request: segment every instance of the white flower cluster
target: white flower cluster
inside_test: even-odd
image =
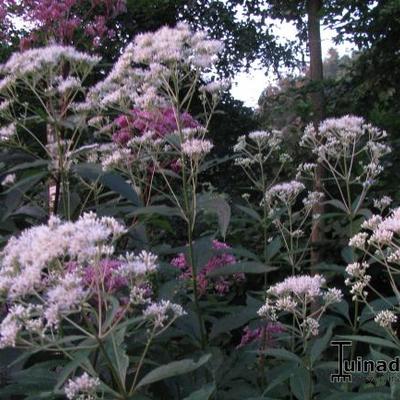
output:
[[[302,192],[305,188],[304,184],[295,180],[291,180],[293,181],[281,183],[273,186],[266,192],[265,196],[265,200],[270,204],[276,203],[291,204],[296,201],[297,196]]]
[[[309,192],[307,196],[303,199],[303,203],[305,207],[310,209],[311,210],[313,206],[321,202],[324,198],[324,193],[316,191],[311,191],[313,192]]]
[[[0,102],[0,114],[5,113],[10,107],[12,103],[13,102],[9,100],[5,100]]]
[[[380,326],[385,329],[387,329],[391,330],[392,328],[392,324],[397,323],[398,319],[398,318],[393,311],[387,310],[383,310],[379,312],[378,312],[374,319],[375,322]]]
[[[233,150],[236,155],[235,164],[246,168],[253,164],[265,163],[274,155],[278,155],[278,151],[283,140],[282,132],[277,130],[269,131],[260,131],[252,131],[247,135],[243,135],[238,138]],[[284,153],[280,153],[281,158],[279,161],[282,163],[286,162],[285,156],[288,156]]]
[[[125,228],[115,219],[108,217],[97,218],[94,213],[87,213],[75,222],[64,222],[53,216],[46,225],[42,225],[25,230],[18,236],[10,239],[0,255],[0,294],[6,298],[8,302],[14,305],[1,324],[0,331],[0,339],[2,346],[14,344],[18,333],[23,329],[30,332],[33,327],[45,329],[50,328],[57,329],[60,319],[63,315],[79,309],[80,305],[86,300],[88,294],[84,287],[81,276],[76,272],[66,272],[65,267],[65,261],[75,261],[83,265],[93,262],[104,254],[111,254],[114,248],[109,244],[125,232]],[[37,297],[44,302],[40,307],[34,303],[30,304],[28,300]],[[22,319],[22,309],[26,311]],[[27,318],[34,314],[35,319]]]
[[[369,267],[368,263],[365,262],[361,263],[356,262],[356,263],[349,264],[346,268],[346,272],[349,276],[345,281],[346,286],[351,286],[350,292],[354,301],[361,300],[365,299],[368,293],[365,289],[368,285],[371,279],[370,275],[366,274],[366,271]]]
[[[300,145],[311,149],[313,153],[317,156],[319,161],[337,177],[341,177],[354,183],[357,182],[366,187],[370,186],[383,169],[380,163],[381,158],[386,154],[390,152],[390,147],[380,142],[387,136],[386,132],[366,123],[363,118],[349,115],[339,118],[333,118],[327,119],[320,124],[317,131],[313,124],[308,125],[301,140]],[[357,175],[356,165],[362,166],[362,173]],[[368,160],[364,164],[364,158]]]
[[[168,300],[161,300],[160,302],[149,305],[143,312],[144,317],[149,320],[153,323],[155,328],[164,328],[168,322],[170,323],[177,318],[186,314],[186,313],[180,305],[172,303]]]
[[[64,313],[68,314],[73,310],[79,309],[80,304],[82,304],[86,298],[88,293],[83,287],[82,278],[76,273],[67,273],[66,275],[58,279],[54,286],[49,289],[46,294],[46,306],[44,310],[44,317],[47,322],[47,326],[57,328],[61,317]]]
[[[382,198],[373,200],[374,207],[378,209],[382,212],[388,207],[389,207],[392,202],[393,201],[391,197],[387,196],[383,196]]]
[[[374,215],[362,224],[362,228],[369,230],[371,233],[362,232],[351,239],[351,243],[354,243],[355,247],[362,247],[356,245],[360,241],[361,243],[361,237],[365,239],[368,243],[376,248],[380,248],[383,246],[388,246],[389,255],[398,249],[396,242],[400,233],[400,208],[395,208],[388,216],[383,218],[379,215]]]
[[[11,238],[0,255],[0,294],[11,306],[0,324],[0,348],[14,346],[21,341],[35,345],[35,341],[53,340],[57,337],[61,321],[78,326],[69,319],[70,314],[78,314],[74,318],[81,318],[81,311],[90,309],[93,305],[91,300],[96,299],[106,302],[111,293],[121,305],[121,318],[134,312],[142,312],[144,306],[143,316],[152,323],[155,329],[160,330],[166,328],[178,317],[185,314],[182,307],[167,301],[152,304],[151,297],[152,292],[149,275],[157,270],[157,256],[144,250],[135,255],[130,253],[113,260],[109,256],[114,253],[113,241],[126,231],[124,227],[112,217],[98,217],[92,213],[87,213],[75,222],[63,222],[53,216],[47,224],[25,230],[17,237]],[[126,302],[126,290],[129,290],[129,302]],[[103,296],[104,291],[108,296]]]
[[[0,349],[7,347],[15,347],[18,333],[24,328],[29,332],[42,336],[43,334],[43,324],[42,319],[35,317],[42,312],[42,308],[37,305],[24,306],[19,304],[16,304],[11,307],[0,325]]]
[[[48,78],[48,71],[52,69],[59,69],[63,64],[63,62],[68,62],[72,71],[70,72],[80,72],[85,74],[89,71],[100,61],[99,57],[90,55],[86,53],[81,52],[70,46],[54,45],[50,45],[45,47],[32,49],[21,52],[14,53],[6,63],[0,67],[0,73],[5,76],[0,82],[0,91],[2,92],[10,88],[16,83],[18,79],[28,79],[39,83],[41,75]]]
[[[308,317],[301,323],[301,327],[303,331],[303,335],[307,338],[311,336],[317,336],[319,332],[319,322],[316,318]]]
[[[217,94],[224,91],[228,90],[231,85],[230,81],[226,79],[221,79],[223,80],[218,80],[212,81],[206,84],[199,87],[199,91],[208,93],[213,94]]]
[[[368,237],[368,234],[364,232],[360,232],[352,237],[349,241],[349,246],[352,247],[360,249],[365,249],[366,241]]]
[[[164,27],[153,33],[147,33],[141,34],[136,37],[134,42],[135,60],[138,63],[164,65],[179,63],[185,64],[196,67],[201,69],[211,67],[216,60],[217,54],[222,51],[223,46],[220,41],[208,39],[206,32],[192,32],[188,24],[179,22],[175,28]]]
[[[8,186],[14,184],[16,180],[16,174],[14,173],[10,174],[7,174],[1,182],[1,185],[4,186]]]
[[[76,91],[82,88],[82,83],[80,79],[76,77],[70,76],[66,78],[59,77],[57,80],[57,91],[61,94],[67,94],[71,92],[72,91]]]
[[[260,146],[266,145],[270,147],[270,148],[277,149],[281,143],[283,139],[282,132],[277,130],[272,130],[274,131],[255,131],[251,132],[248,134],[248,138],[255,143]]]
[[[210,152],[213,147],[211,141],[204,139],[198,139],[195,138],[191,139],[187,139],[182,143],[181,148],[183,153],[190,158],[194,159],[198,159],[204,156]]]
[[[144,250],[137,255],[128,252],[125,256],[120,258],[122,264],[117,272],[122,276],[127,277],[134,276],[132,277],[143,276],[152,273],[156,271],[158,267],[157,262],[157,256]]]
[[[37,226],[24,231],[18,236],[10,239],[0,255],[0,292],[6,293],[9,298],[13,299],[35,293],[36,289],[42,285],[42,272],[46,269],[51,267],[55,260],[68,257],[83,262],[91,261],[101,252],[105,250],[109,242],[115,240],[126,231],[124,226],[114,219],[109,217],[98,218],[94,213],[86,213],[75,222],[63,222],[55,217],[51,217],[47,225]]]
[[[315,163],[302,163],[297,167],[296,180],[299,180],[304,177],[309,177],[313,178],[315,173],[316,167],[317,169],[317,164]]]
[[[308,276],[310,275],[302,275],[300,276],[290,276],[283,281],[272,286],[268,289],[266,302],[259,310],[257,315],[274,321],[278,319],[279,313],[285,312],[290,313],[295,315],[299,330],[301,331],[304,338],[318,334],[318,320],[329,305],[342,301],[343,293],[337,288],[322,289],[326,282],[325,278],[320,275]],[[314,308],[320,306],[317,313]],[[318,315],[317,319],[314,315]]]
[[[66,396],[68,400],[96,400],[96,391],[100,385],[100,381],[99,378],[90,377],[85,371],[81,376],[71,379],[65,384],[64,391]]]
[[[99,150],[100,160],[102,167],[103,171],[108,171],[117,168],[122,168],[130,166],[133,158],[131,150],[128,148],[122,148],[116,145],[110,144],[110,146],[102,146]]]
[[[152,106],[165,106],[165,99],[160,93],[160,89],[169,79],[170,75],[180,69],[193,69],[201,71],[210,67],[216,62],[218,53],[222,50],[221,42],[208,39],[205,32],[192,32],[187,24],[179,23],[175,28],[163,27],[156,31],[137,35],[132,43],[128,45],[116,63],[108,76],[89,91],[87,98],[88,107],[106,107],[113,104],[121,104],[126,106],[133,103],[136,107],[145,108]],[[223,82],[217,83],[211,83],[205,86],[204,90],[215,93],[227,85]],[[146,67],[137,67],[137,65],[145,65]]]
[[[0,128],[0,142],[2,142],[9,141],[17,132],[16,125],[15,123],[11,123]]]

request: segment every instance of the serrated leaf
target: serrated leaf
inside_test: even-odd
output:
[[[216,337],[222,333],[229,332],[242,326],[246,324],[251,320],[257,318],[256,310],[252,307],[245,307],[243,310],[237,311],[230,315],[228,315],[218,319],[213,325],[210,335],[210,340]]]
[[[299,364],[300,365],[302,364],[302,360],[294,353],[282,348],[272,348],[265,351],[265,354],[272,356],[276,358],[284,360],[293,361]]]
[[[182,217],[182,214],[180,210],[176,207],[171,207],[163,205],[160,205],[156,206],[152,206],[142,207],[136,208],[133,212],[128,215],[130,216],[134,216],[152,214],[156,214],[166,216],[177,216]]]
[[[231,209],[228,203],[223,197],[219,196],[199,195],[197,201],[197,206],[198,210],[202,210],[208,212],[215,213],[217,214],[219,229],[222,236],[225,237],[230,220],[231,214]]]
[[[251,208],[245,206],[239,205],[235,205],[236,209],[237,208],[250,217],[255,220],[260,222],[261,221],[261,217],[256,211]]]
[[[366,343],[373,345],[381,346],[396,349],[398,349],[398,346],[392,342],[386,339],[381,338],[372,336],[354,335],[341,335],[337,338],[348,340],[361,342]]]
[[[125,180],[122,176],[114,172],[104,172],[99,165],[91,164],[82,164],[75,166],[74,170],[77,174],[83,178],[91,181],[100,183],[109,189],[117,193],[128,200],[132,202],[133,205],[138,206],[140,205],[140,201],[137,194],[129,184]]]
[[[291,376],[290,381],[291,392],[295,395],[298,400],[308,400],[313,398],[312,393],[310,396],[310,386],[311,384],[309,372],[304,368],[299,368],[294,375]]]
[[[215,385],[213,384],[208,384],[199,389],[192,393],[188,396],[183,399],[185,400],[208,400],[215,390]]]
[[[324,203],[328,204],[334,206],[334,207],[339,209],[346,213],[348,212],[347,209],[347,207],[340,201],[336,199],[332,199],[334,200],[329,200]]]
[[[178,361],[174,361],[168,364],[159,367],[155,369],[150,372],[138,383],[137,388],[162,380],[176,376],[188,373],[197,369],[207,363],[211,356],[211,354],[206,354],[197,361],[190,359],[186,359]]]
[[[214,277],[224,275],[231,275],[236,273],[240,273],[257,274],[265,273],[276,270],[278,268],[265,265],[265,264],[253,261],[244,261],[240,262],[226,265],[214,270],[207,274],[207,276]]]
[[[330,325],[327,330],[324,336],[321,338],[316,339],[311,348],[310,353],[310,359],[312,364],[319,358],[322,353],[327,347],[331,338],[332,334],[332,329],[333,329],[332,325]]]

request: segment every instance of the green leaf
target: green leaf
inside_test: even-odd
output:
[[[284,369],[282,373],[281,373],[270,382],[267,388],[264,392],[264,394],[268,393],[269,392],[277,386],[284,382],[293,376],[296,372],[298,368],[297,364],[293,366],[290,362],[287,367],[287,368]]]
[[[329,200],[324,203],[328,204],[334,206],[334,207],[339,209],[346,213],[348,212],[347,209],[347,207],[340,201],[336,199],[332,199],[334,200]]]
[[[398,349],[398,346],[392,342],[388,340],[382,338],[370,336],[356,335],[341,335],[337,338],[348,340],[362,342],[367,343],[373,345],[381,346],[396,349]]]
[[[237,208],[247,215],[253,219],[257,221],[261,221],[261,217],[256,211],[251,208],[245,206],[239,205],[235,205],[236,209]]]
[[[192,249],[193,251],[193,263],[198,271],[207,264],[211,257],[215,255],[216,252],[213,247],[212,237],[201,237],[203,238],[196,239],[193,243]],[[183,252],[187,260],[189,260],[189,247],[185,245]]]
[[[199,173],[201,173],[220,164],[224,163],[234,158],[233,156],[225,156],[225,157],[213,159],[202,163],[199,169]]]
[[[64,366],[58,378],[57,384],[55,386],[56,390],[57,389],[61,388],[69,377],[75,370],[83,365],[91,365],[88,358],[90,354],[90,350],[81,350],[75,353],[72,360]]]
[[[228,203],[223,197],[219,196],[203,195],[199,195],[197,201],[197,208],[202,211],[216,213],[218,219],[219,229],[222,236],[225,237],[230,220],[231,214],[231,209]]]
[[[342,316],[350,323],[351,323],[349,311],[349,304],[345,301],[340,301],[339,303],[335,303],[330,306],[331,310],[332,310],[338,313]]]
[[[293,361],[299,364],[300,365],[302,364],[302,360],[294,353],[282,348],[272,348],[265,351],[265,354],[272,356],[276,358],[284,360]]]
[[[160,205],[156,206],[152,206],[142,207],[136,208],[133,212],[128,215],[130,216],[134,216],[150,214],[156,214],[166,216],[177,216],[182,217],[182,214],[180,210],[176,207],[171,207],[163,205]]]
[[[322,353],[327,347],[329,343],[330,339],[332,335],[332,330],[333,328],[331,324],[322,338],[320,338],[316,339],[311,348],[310,353],[310,357],[312,365],[318,358],[319,358]]]
[[[278,268],[269,266],[259,262],[251,261],[245,261],[236,263],[232,264],[229,264],[212,271],[206,275],[213,277],[224,275],[229,275],[237,273],[241,273],[258,274],[265,273],[276,270]]]
[[[83,178],[94,182],[98,182],[130,201],[131,201],[133,205],[138,206],[140,205],[140,201],[137,194],[129,184],[125,180],[122,176],[114,172],[104,172],[99,165],[91,164],[78,164],[74,169],[77,174]]]
[[[192,393],[188,396],[183,399],[184,400],[209,400],[209,399],[215,390],[216,389],[214,384],[212,383],[213,384],[208,384],[204,386],[200,389]]]
[[[21,179],[6,191],[2,193],[4,200],[0,201],[2,202],[4,207],[1,218],[3,222],[19,207],[23,194],[32,188],[36,186],[42,179],[48,175],[48,172],[40,172]]]
[[[32,162],[27,162],[19,164],[7,170],[7,173],[10,173],[26,169],[30,169],[38,167],[46,166],[50,163],[49,162],[48,160],[36,160]]]
[[[111,325],[120,309],[120,304],[118,299],[113,296],[103,295],[105,297],[107,297],[107,299],[110,303],[111,307],[109,307],[106,315],[106,319],[104,322],[103,326],[103,330],[105,330]]]
[[[48,171],[42,171],[25,177],[19,180],[12,186],[10,188],[3,192],[3,194],[5,194],[16,191],[17,192],[22,194],[26,192],[37,184],[40,180],[49,175]]]
[[[209,361],[211,354],[206,354],[201,357],[197,362],[191,359],[187,359],[176,361],[170,363],[159,367],[155,369],[150,372],[138,383],[137,388],[162,380],[176,376],[188,373],[197,369]]]
[[[308,371],[304,368],[299,368],[294,375],[291,376],[290,380],[290,384],[291,390],[298,400],[308,400],[313,398],[312,393],[310,396],[310,376]]]
[[[354,259],[355,255],[354,251],[351,247],[347,246],[348,247],[344,247],[341,252],[341,255],[344,261],[349,264],[355,261]]]
[[[267,259],[270,260],[277,254],[281,248],[282,244],[281,238],[279,237],[275,237],[267,246],[266,252],[267,254]]]
[[[126,379],[126,375],[129,364],[129,358],[126,351],[125,340],[124,342],[126,330],[125,328],[120,328],[117,332],[113,332],[107,337],[106,348],[107,353],[114,367],[118,373],[119,378],[122,383],[124,383]]]
[[[256,309],[253,307],[246,307],[237,311],[231,314],[218,319],[213,325],[210,335],[210,340],[216,337],[222,333],[229,332],[242,326],[249,322],[251,320],[257,317]]]

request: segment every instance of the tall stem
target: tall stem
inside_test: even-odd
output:
[[[201,347],[203,349],[206,347],[207,340],[201,308],[199,302],[199,297],[197,281],[197,269],[195,264],[193,246],[193,232],[192,228],[193,224],[192,216],[190,210],[186,210],[189,212],[187,214],[188,218],[187,225],[188,247],[188,261],[190,266],[192,277],[192,285],[194,300],[195,310],[197,315],[198,321],[200,327]],[[186,188],[184,190],[185,204],[189,203]]]
[[[197,281],[197,269],[195,264],[193,248],[193,229],[195,221],[196,212],[195,205],[195,200],[196,188],[192,187],[192,199],[189,198],[190,180],[192,178],[187,179],[187,174],[185,168],[185,161],[183,153],[182,155],[181,161],[182,165],[182,177],[183,187],[184,205],[186,217],[188,246],[188,262],[191,270],[194,301],[195,310],[200,328],[200,332],[201,348],[204,349],[207,343],[207,338],[203,319],[201,309],[199,302],[199,297]],[[184,139],[180,119],[180,110],[179,103],[178,100],[174,109],[178,132],[180,133],[181,144]],[[196,173],[193,170],[192,173]]]

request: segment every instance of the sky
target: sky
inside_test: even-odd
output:
[[[266,69],[259,65],[259,63],[254,63],[252,67],[248,73],[242,72],[237,74],[234,80],[233,80],[231,92],[234,98],[243,101],[246,106],[255,108],[257,105],[259,97],[268,84],[273,83],[276,77],[271,73],[267,76]],[[327,57],[329,49],[333,47],[338,51],[339,55],[350,54],[354,49],[351,44],[347,43],[339,45],[335,45],[333,41],[335,32],[329,29],[321,30],[322,49],[323,57]],[[296,30],[291,24],[282,24],[276,29],[279,34],[292,39],[296,34]]]

